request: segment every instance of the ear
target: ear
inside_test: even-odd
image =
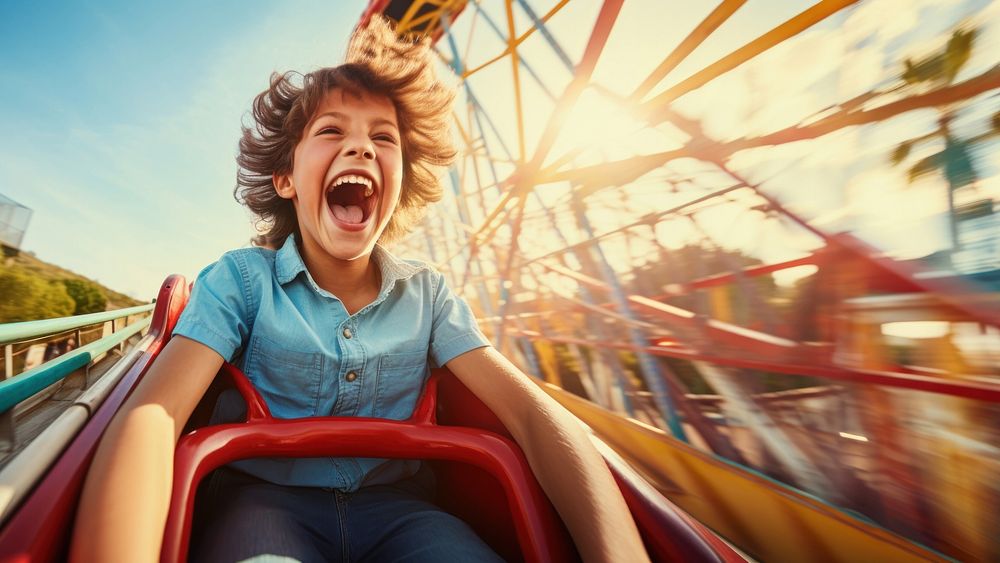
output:
[[[294,186],[292,180],[291,174],[282,174],[274,173],[272,176],[272,181],[278,195],[285,199],[292,199],[296,195]]]

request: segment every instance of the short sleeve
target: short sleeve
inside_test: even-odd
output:
[[[479,329],[475,318],[468,304],[460,297],[454,294],[447,285],[442,274],[435,272],[437,284],[435,289],[430,349],[430,356],[437,366],[444,366],[447,362],[468,351],[491,345]]]
[[[231,361],[245,341],[249,333],[251,321],[249,312],[254,309],[250,306],[251,297],[248,268],[244,257],[234,253],[227,253],[217,262],[205,268],[196,279],[190,298],[172,334],[186,337],[210,347],[227,361]]]

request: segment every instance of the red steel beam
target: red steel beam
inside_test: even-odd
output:
[[[752,277],[769,274],[783,270],[797,267],[822,264],[822,258],[816,254],[813,254],[783,262],[746,267],[741,270],[741,275]],[[730,284],[736,281],[737,274],[732,272],[703,277],[685,284],[680,284],[685,291],[670,294],[669,296],[680,295],[694,290]]]
[[[700,318],[693,312],[637,295],[626,295],[628,302],[644,312],[690,330],[702,331],[706,339],[718,344],[723,344],[737,347],[756,356],[765,356],[775,358],[792,358],[800,352],[801,346],[794,341],[712,319],[707,320]],[[559,266],[540,263],[544,268],[572,279],[586,286],[603,291],[611,291],[611,288],[601,281]]]
[[[586,247],[594,244],[606,238],[626,231],[630,229],[647,225],[653,225],[664,217],[672,214],[676,214],[691,206],[719,197],[736,190],[745,189],[752,189],[743,183],[717,190],[666,210],[648,214],[633,222],[577,243],[571,244],[539,256],[526,259],[522,264],[529,264],[556,255]]]
[[[519,168],[505,183],[509,182],[512,186],[491,211],[473,237],[477,238],[485,231],[512,199],[520,197],[537,183],[535,177],[562,127],[570,109],[588,83],[605,45],[622,6],[624,0],[605,0],[600,11],[582,58],[576,67],[573,79],[561,96],[541,136],[531,161],[526,165]],[[485,244],[489,240],[487,236],[480,244]]]
[[[726,157],[738,151],[757,147],[778,145],[816,138],[847,127],[882,121],[912,110],[941,106],[964,100],[1000,87],[1000,66],[996,66],[988,71],[962,82],[926,93],[914,95],[866,110],[839,112],[809,124],[793,126],[757,137],[737,139],[720,145],[720,156]]]
[[[692,361],[702,361],[722,366],[828,379],[885,386],[961,397],[1000,404],[1000,385],[971,381],[954,380],[900,372],[854,369],[832,366],[783,363],[774,361],[727,357],[670,347],[653,346],[637,347],[621,342],[596,341],[578,338],[546,336],[534,331],[511,331],[527,339],[602,348],[618,349]]]
[[[531,162],[527,168],[527,174],[521,177],[522,182],[530,183],[535,173],[539,170],[561,129],[570,109],[588,84],[616,21],[624,0],[605,0],[599,13],[584,53],[575,70],[573,79],[560,98],[540,138]]]
[[[961,101],[1000,88],[1000,65],[977,76],[960,83],[923,94],[919,94],[885,104],[868,110],[840,112],[808,125],[797,125],[757,137],[736,139],[728,142],[719,142],[706,139],[698,139],[682,148],[563,171],[554,171],[539,178],[539,183],[566,181],[580,183],[595,191],[603,187],[626,184],[660,167],[673,160],[690,157],[713,162],[721,161],[738,151],[766,146],[774,146],[804,140],[810,140],[847,127],[879,122],[913,110],[937,107],[941,105]],[[676,116],[667,109],[667,114]]]

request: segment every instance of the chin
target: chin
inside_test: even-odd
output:
[[[374,245],[365,245],[364,247],[360,247],[352,245],[348,247],[339,244],[337,248],[327,248],[326,252],[330,257],[349,262],[353,260],[357,260],[371,254]]]
[[[364,257],[372,252],[374,245],[374,241],[366,244],[352,244],[336,243],[329,245],[325,245],[324,249],[329,256],[338,260],[347,261],[353,261]]]

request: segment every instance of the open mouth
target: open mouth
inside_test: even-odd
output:
[[[368,220],[375,206],[375,184],[371,178],[358,174],[344,174],[336,178],[327,189],[326,195],[327,203],[334,217],[340,221],[349,224],[363,224]]]

